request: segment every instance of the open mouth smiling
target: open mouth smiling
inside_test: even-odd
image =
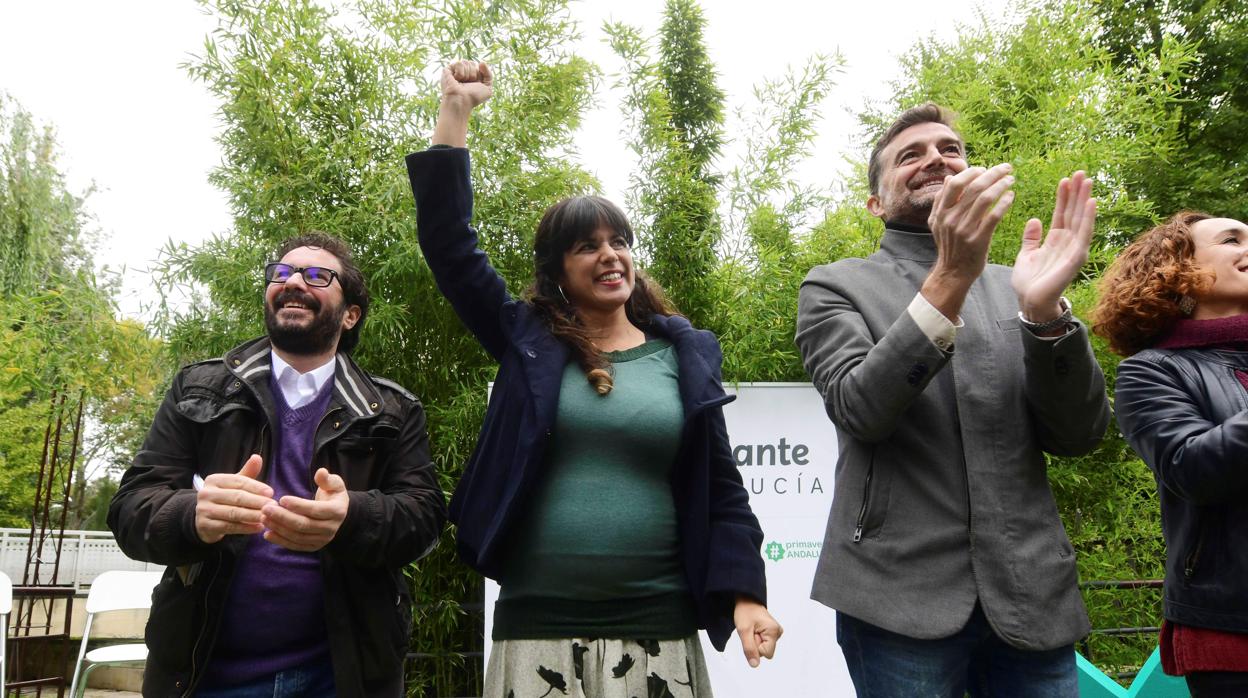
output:
[[[941,176],[932,178],[932,177],[922,179],[912,184],[911,189],[916,191],[932,187],[939,187],[943,186],[945,175],[942,174]]]
[[[305,311],[314,313],[319,309],[319,305],[312,300],[306,298],[288,297],[279,297],[275,299],[274,307],[279,311]]]

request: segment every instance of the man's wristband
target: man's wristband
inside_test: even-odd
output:
[[[1040,335],[1069,326],[1074,320],[1070,302],[1064,296],[1059,298],[1059,305],[1062,309],[1062,313],[1057,318],[1041,323],[1032,322],[1026,318],[1020,309],[1018,316],[1021,325],[1036,335]]]

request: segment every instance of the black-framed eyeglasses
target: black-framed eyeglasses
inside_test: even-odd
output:
[[[299,267],[284,263],[276,262],[265,265],[264,276],[266,284],[279,283],[283,284],[296,274],[302,275],[305,284],[312,287],[328,287],[339,274],[335,270],[319,266]]]

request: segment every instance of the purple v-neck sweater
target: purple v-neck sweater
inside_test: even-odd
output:
[[[323,583],[318,556],[314,553],[294,552],[265,540],[259,534],[251,536],[243,555],[238,560],[214,650],[204,678],[204,686],[221,686],[248,682],[322,658],[328,662],[329,649],[323,599]],[[274,439],[273,460],[267,466],[267,481],[274,491],[275,501],[288,494],[312,500],[316,492],[311,466],[316,429],[328,406],[334,381],[329,379],[310,403],[296,409],[290,408],[274,378],[270,382],[280,428]]]

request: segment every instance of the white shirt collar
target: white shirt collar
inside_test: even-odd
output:
[[[334,374],[337,361],[336,355],[320,366],[306,373],[300,373],[275,352],[271,352],[271,358],[273,374],[287,404],[291,408],[299,408],[311,401]]]

